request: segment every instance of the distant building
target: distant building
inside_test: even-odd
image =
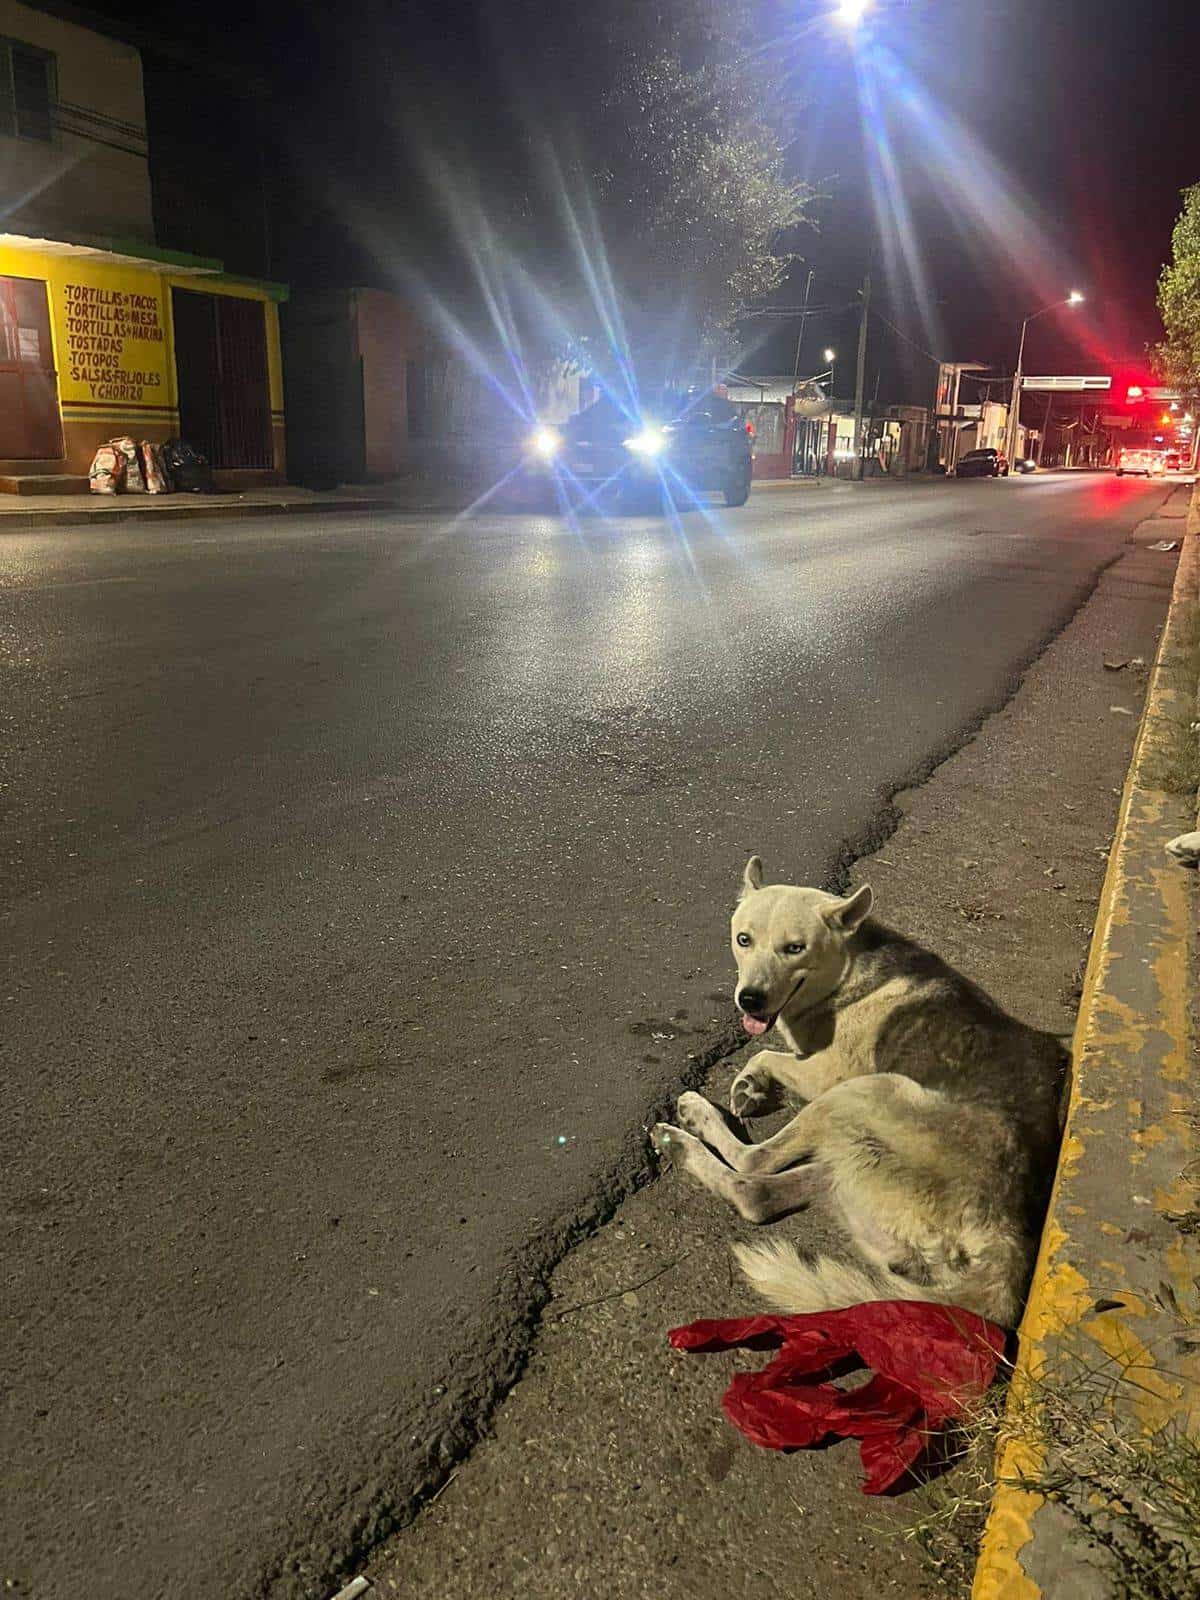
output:
[[[155,240],[141,57],[132,45],[18,0],[0,0],[0,490],[79,487],[97,445],[118,434],[160,441],[179,434],[207,453],[226,486],[281,481],[285,470],[283,391],[277,306],[287,295],[285,286],[224,274],[222,261],[160,249]]]
[[[854,459],[855,423],[852,407],[833,398],[822,384],[809,379],[798,385],[787,375],[759,377],[730,374],[722,387],[754,432],[754,475],[756,479],[784,479],[792,477],[851,476]],[[862,450],[864,475],[904,476],[925,466],[929,412],[918,405],[883,406],[872,403],[863,418]]]

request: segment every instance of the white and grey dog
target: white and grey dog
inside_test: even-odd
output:
[[[732,945],[739,975],[735,996],[745,1030],[756,1037],[774,1025],[788,1049],[760,1051],[732,1083],[731,1110],[739,1117],[779,1108],[785,1089],[807,1102],[784,1128],[759,1144],[744,1143],[714,1104],[692,1092],[678,1100],[678,1125],[657,1124],[653,1144],[753,1223],[770,1222],[823,1197],[849,1236],[847,1258],[802,1256],[792,1244],[778,1241],[734,1246],[741,1268],[770,1303],[793,1314],[879,1299],[911,1299],[961,1305],[1008,1327],[1017,1322],[1034,1262],[1062,1129],[1070,1057],[1058,1038],[1014,1020],[976,986],[926,949],[871,919],[872,892],[866,885],[846,899],[813,888],[763,884],[761,860],[750,858],[732,923]]]

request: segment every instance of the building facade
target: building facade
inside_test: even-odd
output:
[[[0,490],[81,487],[96,447],[117,434],[158,441],[180,435],[206,453],[226,486],[283,481],[286,461],[278,303],[287,297],[284,286],[227,276],[220,261],[160,250],[155,244],[140,56],[132,46],[13,0],[0,0]]]

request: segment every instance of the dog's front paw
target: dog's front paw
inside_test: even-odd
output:
[[[675,1161],[687,1165],[694,1152],[703,1149],[701,1142],[692,1135],[679,1127],[665,1123],[657,1123],[651,1131],[651,1141],[658,1153]]]
[[[735,1116],[742,1117],[764,1115],[779,1108],[782,1103],[782,1091],[777,1081],[762,1070],[750,1065],[735,1077],[730,1090],[730,1108]]]
[[[713,1116],[715,1109],[705,1097],[693,1091],[687,1091],[679,1096],[676,1107],[679,1124],[681,1128],[698,1137],[703,1138]]]
[[[650,1133],[651,1144],[659,1155],[668,1158],[681,1153],[685,1136],[681,1129],[663,1122],[654,1125]]]

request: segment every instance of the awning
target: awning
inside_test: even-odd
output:
[[[177,251],[165,249],[138,239],[119,237],[102,238],[83,236],[49,239],[16,232],[0,232],[0,249],[24,250],[41,254],[88,261],[105,266],[136,268],[174,277],[196,277],[256,287],[264,291],[270,299],[279,302],[287,300],[289,292],[286,284],[225,272],[224,262],[215,258],[204,258]]]

